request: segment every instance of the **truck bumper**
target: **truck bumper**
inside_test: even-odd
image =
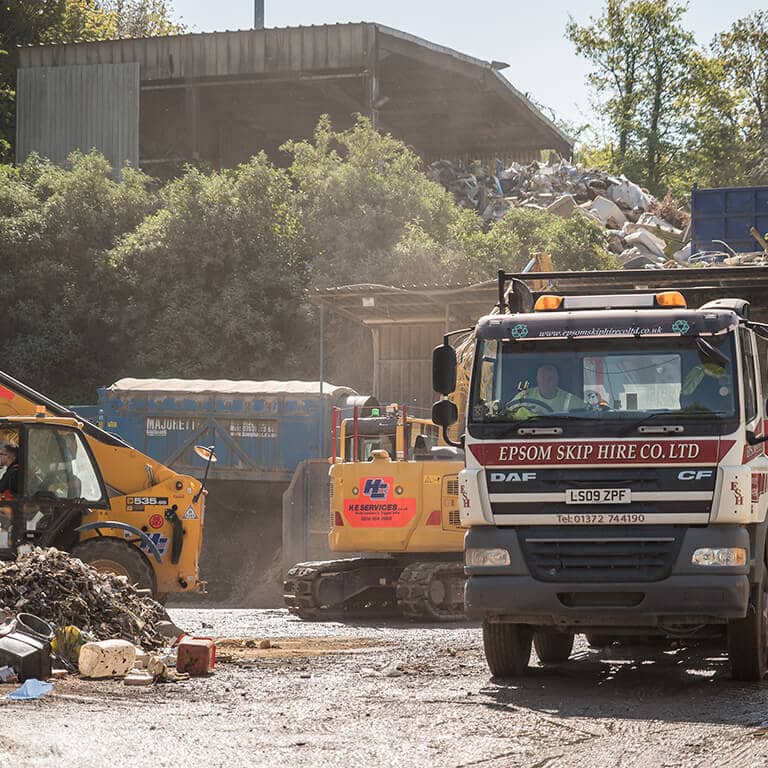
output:
[[[529,570],[515,529],[490,527],[472,528],[467,535],[466,547],[505,547],[513,560],[510,566],[490,569],[466,568],[465,609],[469,619],[579,628],[613,627],[642,628],[723,623],[746,615],[750,591],[749,565],[738,568],[707,568],[691,565],[691,553],[696,547],[715,546],[744,546],[749,550],[749,534],[742,526],[720,526],[713,532],[711,528],[688,530],[669,574],[664,578],[653,581],[562,581],[546,581],[533,578]]]

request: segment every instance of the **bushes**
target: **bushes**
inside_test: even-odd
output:
[[[595,269],[614,266],[602,247],[602,231],[583,216],[564,220],[535,210],[515,209],[486,230],[476,213],[457,207],[448,193],[424,176],[419,158],[396,139],[378,134],[362,118],[351,130],[335,133],[327,120],[321,120],[312,142],[289,142],[284,148],[293,156],[289,170],[278,170],[263,154],[234,169],[207,173],[192,168],[160,189],[143,173],[126,168],[116,182],[105,159],[96,153],[72,155],[64,169],[32,156],[19,169],[0,165],[0,283],[5,301],[2,368],[65,403],[92,400],[96,388],[125,375],[230,378],[316,378],[316,330],[305,292],[311,287],[371,282],[389,284],[471,282],[492,279],[498,268],[520,270],[535,252],[550,251],[558,269]],[[359,351],[330,344],[328,357],[360,356]]]

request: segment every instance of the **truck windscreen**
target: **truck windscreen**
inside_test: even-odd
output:
[[[524,342],[490,339],[480,340],[473,378],[469,424],[507,424],[571,422],[576,421],[613,423],[617,428],[640,419],[661,423],[724,421],[735,418],[737,406],[733,333],[698,338],[694,336],[659,338],[635,338],[528,341]]]

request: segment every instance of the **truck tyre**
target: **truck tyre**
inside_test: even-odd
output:
[[[768,663],[768,578],[765,568],[760,583],[752,587],[746,618],[731,620],[728,625],[728,652],[731,669],[732,678],[739,681],[759,682],[765,674]]]
[[[485,656],[491,673],[497,677],[513,677],[525,674],[528,669],[532,645],[533,632],[530,627],[525,625],[502,623],[493,623],[483,621],[483,637]]]
[[[135,545],[114,538],[106,537],[90,539],[75,546],[71,552],[72,556],[80,559],[102,573],[111,573],[127,577],[129,583],[135,585],[140,589],[150,589],[153,595],[157,595],[157,587],[155,574],[151,565],[141,551]]]
[[[533,644],[537,655],[540,661],[545,664],[554,663],[561,663],[567,661],[573,649],[574,637],[573,633],[563,633],[550,630],[537,630],[534,635]]]

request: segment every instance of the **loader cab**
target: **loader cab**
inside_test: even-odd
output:
[[[0,435],[16,437],[18,446],[19,480],[17,493],[0,500],[0,559],[13,559],[22,546],[56,546],[66,548],[76,542],[77,535],[74,530],[80,523],[82,513],[87,509],[109,509],[107,490],[95,460],[75,421],[70,419],[13,419],[0,420]]]

